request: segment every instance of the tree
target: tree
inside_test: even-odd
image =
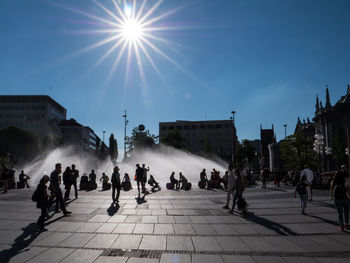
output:
[[[255,158],[255,154],[256,150],[248,139],[245,139],[241,141],[238,146],[237,156],[237,160],[238,162],[243,164],[246,162],[250,164],[251,163],[252,163]]]
[[[18,127],[13,127],[11,126],[0,130],[0,157],[8,157],[9,155],[11,161],[15,163],[22,160],[25,161],[29,161],[35,158],[40,152],[40,143],[38,137],[32,133],[28,131],[22,129]]]
[[[178,149],[186,149],[185,138],[178,129],[174,129],[170,131],[161,139],[161,143],[163,143],[169,146],[171,146]]]
[[[305,136],[301,133],[297,133],[289,136],[284,140],[280,142],[281,157],[283,161],[283,166],[286,171],[295,170],[303,170],[305,163],[312,169],[316,169],[317,165],[317,158],[316,154],[313,150],[313,142],[305,138]]]
[[[113,132],[110,136],[109,141],[109,152],[111,160],[114,166],[115,164],[116,166],[116,162],[118,157],[118,149],[117,142],[114,137],[114,136]]]
[[[42,151],[48,151],[63,145],[64,143],[63,138],[58,136],[52,135],[46,135],[41,141],[41,147]]]
[[[155,135],[150,133],[149,130],[143,131],[142,131],[138,129],[140,128],[136,127],[132,130],[131,136],[127,136],[126,138],[126,142],[128,149],[128,153],[131,155],[136,151],[143,148],[152,148],[158,141],[158,136]]]

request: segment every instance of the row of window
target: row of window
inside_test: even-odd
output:
[[[27,123],[15,122],[0,122],[0,128],[5,128],[11,126],[19,127],[25,129],[36,129],[41,127],[43,126],[39,123],[31,123],[25,122]]]
[[[26,115],[22,114],[0,114],[0,119],[23,119],[25,118],[30,121],[35,120],[40,120],[40,119],[45,117],[45,115],[43,114],[30,114]]]
[[[11,106],[13,105],[8,106],[4,106],[0,105],[0,110],[18,110],[22,111],[27,110],[45,110],[45,106]]]
[[[225,129],[229,128],[229,125],[227,124],[210,124],[204,125],[204,124],[202,125],[188,125],[166,126],[161,126],[160,129],[163,130],[172,130],[176,128],[176,129],[180,130],[185,129],[185,130],[192,129],[192,130],[199,129],[220,129],[225,128]]]

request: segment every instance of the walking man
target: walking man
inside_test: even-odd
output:
[[[233,166],[231,163],[228,168],[228,179],[227,196],[227,200],[226,205],[222,208],[225,209],[229,209],[229,204],[231,197],[231,195],[234,196],[234,193],[235,189],[234,189],[236,178],[234,174],[233,167]]]
[[[72,164],[71,168],[72,184],[74,188],[75,192],[75,198],[78,199],[78,193],[77,184],[77,180],[79,176],[79,170],[75,169],[75,164]]]
[[[50,177],[51,183],[51,188],[53,193],[56,197],[56,208],[55,212],[57,213],[59,212],[59,208],[57,207],[60,205],[64,215],[71,214],[71,212],[67,211],[65,207],[65,204],[60,186],[60,175],[62,171],[62,168],[60,163],[56,163],[55,168],[55,170],[51,173]]]
[[[118,166],[115,166],[114,169],[113,173],[111,177],[112,187],[112,198],[114,204],[116,202],[119,203],[119,199],[121,187],[120,179],[120,175]],[[115,190],[117,190],[117,196],[115,196]]]
[[[306,178],[306,179],[308,186],[307,188],[308,192],[308,201],[312,201],[312,184],[314,179],[314,175],[312,171],[307,167],[309,166],[305,164],[304,167],[304,171],[303,169],[300,175],[300,177],[301,179],[304,175]]]
[[[144,188],[143,185],[143,179],[144,171],[140,166],[139,164],[136,164],[136,172],[135,170],[137,184],[138,190],[138,194],[140,197],[140,183],[143,191]]]

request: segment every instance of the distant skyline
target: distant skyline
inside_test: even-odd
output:
[[[0,2],[0,31],[1,35],[0,50],[0,93],[4,95],[49,95],[67,109],[67,118],[73,118],[84,125],[89,126],[102,138],[102,132],[114,133],[118,141],[118,148],[123,149],[124,125],[123,113],[126,109],[129,121],[128,131],[142,123],[153,133],[158,135],[158,122],[182,120],[213,120],[230,119],[232,110],[236,111],[235,120],[239,139],[259,139],[260,125],[270,129],[273,123],[278,141],[284,137],[284,124],[288,125],[287,134],[293,133],[299,115],[301,120],[314,117],[316,93],[325,103],[325,89],[328,84],[332,105],[345,93],[350,80],[350,23],[349,19],[350,1],[302,0],[185,0],[166,0],[157,5],[158,1],[148,0],[144,7],[144,15],[156,5],[154,10],[147,19],[164,16],[148,25],[159,30],[151,32],[151,41],[163,54],[148,46],[149,57],[140,49],[139,58],[132,52],[128,65],[126,55],[120,58],[120,62],[110,74],[122,46],[118,47],[95,68],[91,69],[117,42],[112,41],[84,53],[83,49],[117,33],[110,32],[104,35],[95,30],[112,29],[116,26],[95,18],[111,21],[115,18],[93,1],[83,0],[40,1],[4,0]],[[98,0],[99,4],[118,15],[112,0]],[[114,1],[124,12],[128,12],[121,0]],[[126,0],[127,6],[132,7],[133,1]],[[144,1],[136,1],[138,9]],[[139,72],[141,63],[143,72]]]

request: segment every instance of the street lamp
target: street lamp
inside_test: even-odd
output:
[[[233,128],[233,143],[231,161],[234,166],[236,165],[236,137],[235,120],[235,115],[236,111],[231,111],[232,116]]]
[[[124,161],[127,157],[126,146],[126,127],[129,121],[127,119],[127,114],[125,109],[125,113],[122,117],[125,119],[124,126]]]
[[[285,139],[287,135],[286,136],[287,132],[287,124],[282,125],[284,126],[285,132]]]

